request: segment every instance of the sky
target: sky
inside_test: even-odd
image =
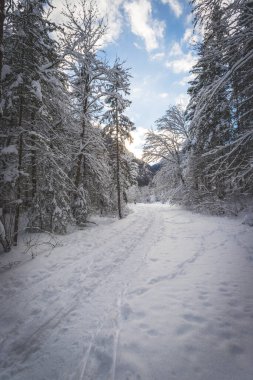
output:
[[[186,106],[188,100],[187,89],[187,83],[191,78],[189,71],[195,62],[194,52],[192,48],[192,43],[194,38],[193,31],[191,8],[187,0],[96,0],[99,12],[107,21],[108,29],[103,48],[112,63],[117,57],[125,61],[125,67],[130,68],[131,77],[131,92],[130,99],[133,103],[126,113],[135,124],[136,129],[133,133],[134,142],[126,147],[138,157],[141,158],[145,134],[149,129],[155,125],[155,121],[162,116],[170,105],[179,104]],[[52,0],[55,7],[55,18],[59,20],[63,0]],[[70,5],[77,2],[73,0],[69,0]]]

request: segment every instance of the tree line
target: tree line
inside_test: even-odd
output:
[[[48,0],[2,0],[0,11],[0,121],[1,125],[0,132],[0,241],[6,251],[13,245],[17,245],[20,229],[24,228],[34,231],[47,231],[57,233],[66,233],[69,223],[83,225],[92,211],[97,210],[101,212],[118,212],[119,217],[123,217],[123,206],[126,195],[126,189],[135,182],[136,167],[131,156],[125,147],[125,140],[131,140],[131,131],[135,128],[124,112],[131,105],[128,99],[130,84],[130,74],[124,63],[117,58],[111,66],[101,48],[101,42],[106,32],[106,25],[99,15],[96,7],[92,0],[80,0],[74,5],[66,5],[64,11],[64,26],[51,22],[52,3]]]
[[[191,71],[195,78],[189,83],[188,93],[191,97],[186,111],[177,106],[169,107],[165,115],[156,122],[157,129],[149,131],[146,140],[144,151],[144,157],[150,161],[161,160],[162,168],[154,178],[154,185],[165,197],[179,201],[185,205],[199,209],[208,209],[214,212],[226,212],[226,208],[229,203],[235,203],[239,201],[241,205],[235,207],[234,212],[245,205],[248,198],[252,200],[253,190],[253,87],[252,83],[253,75],[253,0],[235,0],[231,1],[215,0],[192,0],[195,27],[202,30],[201,42],[196,43],[194,47],[197,53],[197,62]]]

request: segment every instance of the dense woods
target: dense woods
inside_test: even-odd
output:
[[[236,213],[252,199],[253,191],[253,109],[252,105],[253,91],[252,81],[253,69],[253,1],[237,0],[226,2],[218,0],[192,0],[193,14],[195,18],[195,26],[204,31],[201,40],[195,47],[198,59],[192,70],[194,78],[189,84],[190,101],[185,113],[178,107],[170,107],[162,118],[157,121],[157,129],[148,133],[144,150],[144,156],[151,161],[160,158],[162,167],[154,179],[153,184],[157,199],[173,199],[195,209],[204,210],[208,209],[216,213],[224,213],[228,211]]]
[[[0,92],[0,242],[6,252],[17,243],[20,230],[41,231],[63,234],[67,232],[69,225],[83,226],[92,212],[117,214],[122,219],[127,200],[158,200],[179,202],[196,210],[210,210],[215,213],[238,212],[253,197],[253,109],[252,105],[253,91],[253,0],[237,0],[226,2],[219,0],[191,0],[196,30],[202,30],[200,41],[194,47],[198,58],[192,72],[194,78],[189,84],[190,101],[186,110],[179,106],[170,106],[146,137],[143,157],[146,162],[157,163],[153,168],[138,160],[126,150],[125,142],[132,140],[133,123],[126,115],[126,110],[130,105],[130,72],[118,57],[111,66],[101,48],[107,27],[100,17],[93,1],[79,0],[79,9],[67,2],[64,12],[64,25],[55,25],[50,16],[53,8],[50,0],[2,0],[0,10],[0,71],[1,75]]]
[[[17,244],[20,229],[58,233],[66,233],[69,224],[84,225],[90,212],[97,211],[102,213],[118,211],[120,219],[124,215],[125,191],[136,180],[133,159],[125,148],[125,139],[131,139],[130,133],[133,125],[123,112],[131,103],[120,94],[129,95],[129,74],[123,63],[118,61],[111,67],[100,49],[107,25],[99,18],[95,4],[91,1],[80,0],[78,12],[74,5],[65,5],[65,24],[63,28],[50,21],[52,6],[50,0],[7,0],[1,2],[0,33],[1,106],[0,165],[1,174],[0,179],[1,242],[6,252],[13,245]]]

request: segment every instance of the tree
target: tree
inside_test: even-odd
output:
[[[31,224],[36,227],[54,231],[64,230],[64,217],[55,217],[64,206],[66,211],[69,207],[65,202],[67,198],[66,186],[70,185],[64,167],[68,160],[63,148],[66,135],[68,101],[66,90],[66,77],[59,68],[59,48],[57,43],[52,37],[52,32],[56,31],[57,27],[49,21],[47,11],[51,6],[50,1],[35,0],[31,1],[13,1],[11,10],[5,30],[4,39],[5,52],[4,57],[3,108],[2,129],[3,133],[1,154],[2,162],[2,189],[4,214],[10,214],[14,212],[14,222],[13,229],[10,233],[13,243],[17,245],[20,215],[22,210],[28,209],[31,216]],[[40,202],[40,208],[38,212],[38,198]]]
[[[189,183],[189,188],[198,195],[195,200],[199,202],[203,199],[212,197],[215,202],[227,199],[232,196],[245,194],[250,192],[253,177],[251,161],[252,139],[251,107],[252,91],[251,81],[253,56],[252,43],[252,28],[253,22],[252,1],[240,1],[226,2],[214,0],[210,1],[204,0],[197,1],[193,0],[195,23],[204,27],[204,36],[198,51],[199,59],[192,72],[197,76],[191,83],[189,91],[191,98],[187,113],[189,124],[188,162],[187,166]]]
[[[98,50],[100,42],[104,35],[105,31],[105,26],[103,21],[98,16],[98,12],[95,4],[91,1],[81,0],[79,3],[80,9],[72,8],[67,4],[65,12],[68,21],[66,25],[66,38],[64,42],[66,55],[66,63],[65,67],[70,73],[71,82],[72,116],[75,121],[76,127],[73,131],[74,135],[73,156],[73,181],[75,185],[75,195],[72,203],[72,207],[74,215],[78,224],[85,222],[92,205],[92,201],[98,204],[101,203],[109,205],[108,192],[110,180],[110,175],[105,144],[104,143],[101,130],[98,126],[99,118],[103,105],[102,99],[105,94],[105,87],[107,80],[108,65],[98,55]]]
[[[211,190],[215,187],[217,192],[221,198],[224,194],[225,186],[222,176],[217,176],[214,180],[213,173],[217,171],[217,166],[212,168],[208,166],[208,162],[205,157],[205,153],[208,152],[218,145],[220,146],[225,144],[230,140],[232,131],[231,119],[229,101],[229,88],[228,84],[217,91],[211,99],[208,92],[210,88],[216,80],[225,74],[227,66],[224,56],[223,51],[225,40],[227,33],[226,23],[222,20],[223,11],[218,3],[214,3],[213,7],[209,7],[209,18],[206,22],[206,26],[204,36],[199,48],[199,59],[192,71],[196,76],[188,91],[191,96],[191,100],[187,112],[190,121],[189,134],[189,143],[191,151],[189,165],[192,165],[192,172],[194,180],[193,188],[198,191],[204,186],[205,189]]]
[[[124,194],[127,185],[124,181],[126,170],[128,166],[127,162],[124,158],[126,153],[125,140],[132,141],[131,132],[134,129],[133,124],[130,120],[124,113],[127,107],[132,103],[124,96],[129,95],[130,82],[129,81],[130,76],[128,70],[123,67],[123,64],[117,58],[109,74],[109,83],[107,86],[107,96],[105,102],[108,108],[103,117],[103,120],[106,125],[104,129],[105,134],[110,137],[111,147],[111,153],[113,162],[114,176],[116,184],[117,195],[118,213],[120,220],[122,217],[122,197]]]
[[[2,0],[0,3],[0,118],[2,115],[2,106],[1,108],[2,102],[2,75],[3,59],[4,47],[3,43],[4,29],[5,11],[5,0]]]
[[[180,182],[183,186],[185,182],[183,175],[182,164],[182,159],[183,155],[182,151],[182,147],[185,141],[188,137],[188,132],[183,108],[179,106],[170,106],[163,117],[162,117],[156,121],[157,130],[150,130],[146,135],[146,141],[145,141],[143,158],[148,162],[161,161],[165,171],[169,172],[170,183],[169,187],[177,187]]]

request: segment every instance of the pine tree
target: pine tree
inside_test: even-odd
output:
[[[107,91],[106,104],[108,108],[104,115],[103,120],[107,126],[104,129],[106,135],[110,136],[111,146],[111,153],[114,164],[114,176],[116,185],[118,212],[119,218],[121,219],[123,215],[122,210],[122,198],[125,192],[127,186],[124,182],[124,174],[127,161],[123,159],[126,153],[125,140],[132,141],[131,132],[134,129],[133,124],[130,120],[124,113],[127,107],[129,107],[131,103],[126,97],[129,93],[130,84],[129,80],[130,76],[128,72],[129,70],[124,68],[122,64],[117,58],[109,74],[109,83],[107,87]]]
[[[0,3],[0,117],[2,117],[2,106],[1,108],[2,100],[2,75],[3,59],[4,47],[3,43],[4,29],[5,11],[5,0],[2,0]]]
[[[50,1],[35,0],[12,2],[12,9],[5,32],[4,39],[5,52],[4,57],[4,64],[5,72],[3,84],[3,114],[2,125],[4,133],[2,154],[3,176],[2,175],[4,209],[15,207],[13,231],[10,232],[14,244],[17,244],[20,214],[22,210],[29,208],[31,215],[37,214],[38,199],[44,198],[44,210],[40,209],[39,217],[31,216],[31,222],[33,226],[36,219],[36,227],[54,231],[58,231],[53,216],[58,209],[61,197],[66,198],[58,188],[66,186],[62,180],[64,170],[59,161],[60,157],[65,156],[62,149],[64,145],[59,141],[65,136],[58,137],[65,129],[66,125],[65,114],[60,108],[66,109],[67,101],[64,76],[60,71],[58,65],[59,57],[57,44],[52,38],[50,34],[56,30],[56,26],[48,21],[46,9],[51,6]],[[46,184],[47,190],[51,185],[52,201],[48,201],[48,194],[44,192],[42,183]],[[60,225],[64,218],[58,218]],[[6,213],[11,214],[11,209]]]
[[[228,82],[214,93],[213,88],[214,84],[226,74],[227,68],[227,64],[224,51],[225,43],[228,33],[227,23],[223,20],[224,10],[219,2],[215,2],[207,3],[205,0],[195,5],[195,12],[196,22],[204,24],[205,28],[203,39],[198,48],[199,59],[192,71],[195,75],[195,79],[191,83],[189,91],[191,98],[187,111],[187,118],[190,123],[189,129],[188,152],[188,166],[186,175],[188,179],[189,194],[187,198],[194,202],[199,202],[204,197],[208,196],[212,193],[221,198],[225,197],[226,187],[224,175],[219,170],[219,163],[213,160],[211,164],[207,154],[218,146],[223,146],[229,143],[233,132],[229,99],[230,84]]]
[[[252,170],[252,132],[251,113],[252,87],[251,83],[253,55],[252,44],[252,28],[253,22],[252,1],[235,1],[227,3],[221,1],[193,0],[196,23],[203,25],[205,31],[203,41],[200,46],[198,64],[192,69],[197,78],[192,82],[189,91],[191,99],[187,112],[188,119],[190,123],[189,134],[187,175],[190,192],[196,196],[196,203],[209,197],[223,200],[251,192],[253,175]]]
[[[234,128],[234,132],[232,144],[232,148],[233,153],[227,152],[226,153],[234,163],[230,168],[230,176],[233,182],[233,187],[236,191],[250,193],[252,194],[253,188],[252,149],[253,151],[253,125],[252,121],[253,115],[252,105],[253,91],[252,83],[253,77],[253,38],[252,34],[253,26],[253,1],[241,1],[230,5],[229,12],[229,16],[235,20],[233,23],[233,30],[230,34],[227,42],[228,46],[227,53],[227,57],[229,64],[229,68],[231,72],[231,99],[233,114]]]

